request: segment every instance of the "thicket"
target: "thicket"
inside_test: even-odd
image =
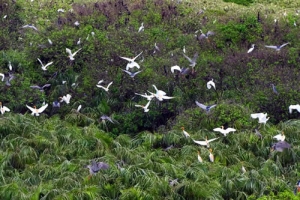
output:
[[[180,199],[205,199],[256,198],[264,196],[285,195],[294,198],[290,191],[298,175],[299,143],[297,120],[285,122],[293,128],[287,134],[291,139],[293,150],[279,154],[270,154],[271,136],[278,130],[290,129],[282,122],[299,117],[297,113],[288,114],[288,106],[299,102],[299,27],[293,25],[296,18],[292,13],[276,22],[259,10],[233,16],[228,13],[228,9],[218,10],[210,9],[199,11],[194,9],[193,4],[159,0],[151,1],[131,1],[117,0],[104,2],[68,3],[62,1],[26,2],[0,0],[1,21],[0,51],[0,70],[7,78],[11,72],[15,77],[10,86],[0,83],[1,102],[12,110],[1,118],[1,155],[3,174],[1,198],[5,199],[32,198],[32,191],[45,195],[44,199],[63,198],[109,198],[132,199],[161,197]],[[216,165],[196,163],[194,153],[198,150],[191,140],[185,140],[178,129],[183,125],[197,138],[214,137],[211,129],[223,125],[236,128],[241,132],[229,139],[223,137],[214,148],[216,155]],[[97,177],[90,183],[84,179],[87,170],[81,168],[86,160],[102,157],[112,165],[117,161],[123,160],[128,171],[124,175],[115,168]],[[134,94],[154,91],[153,84],[175,98],[167,101],[152,101],[148,114],[137,108],[134,104],[145,104],[146,100]],[[258,124],[249,118],[252,112],[267,112],[270,117],[268,124],[280,124],[276,127],[267,125],[263,132],[269,138],[261,141],[249,134]],[[189,64],[182,51],[185,46],[187,55],[192,57],[197,51],[199,55],[194,75],[181,76],[172,74],[169,68],[175,64],[186,68]],[[132,57],[143,51],[142,55],[138,60],[143,71],[132,79],[120,69],[125,69],[126,63],[120,56]],[[50,104],[42,116],[36,119],[31,118],[25,105],[42,105],[43,101]],[[51,103],[67,93],[72,95],[70,104],[63,104],[60,109],[53,109]],[[218,104],[209,115],[195,105],[195,100],[208,105]],[[113,84],[108,93],[95,86],[102,79]],[[104,125],[99,118],[105,113],[119,123]],[[42,85],[49,82],[52,86],[43,92],[31,89],[29,85]],[[264,45],[279,45],[286,42],[291,42],[279,52],[264,47]],[[200,29],[205,33],[210,30],[216,33],[208,40],[199,40]],[[67,58],[66,47],[73,51],[82,48],[72,62]],[[46,72],[42,71],[37,58],[45,62],[54,62]],[[245,175],[237,175],[242,160],[250,171]],[[168,185],[168,181],[179,177],[180,183],[178,187],[173,188]],[[216,90],[207,90],[206,83],[213,78],[216,84]],[[160,150],[174,144],[175,149],[170,153]],[[26,24],[34,24],[38,31],[21,27]],[[246,52],[254,42],[256,48],[250,55]],[[82,107],[81,114],[73,111],[80,103]],[[275,84],[279,94],[274,94],[270,84]],[[31,183],[29,187],[19,184],[20,180]],[[146,30],[137,33],[142,22]],[[14,70],[9,73],[8,66],[10,61]],[[155,42],[161,50],[154,53]],[[54,187],[58,181],[63,188]],[[208,150],[201,148],[206,157]],[[47,159],[53,159],[53,167]],[[80,181],[74,181],[77,176],[81,177]],[[56,12],[61,7],[65,12]],[[151,154],[152,148],[159,149]],[[190,170],[185,171],[187,162]],[[144,174],[143,180],[136,179]],[[133,140],[122,134],[129,134]],[[81,45],[76,45],[80,37]],[[12,179],[6,179],[10,175],[14,175]],[[158,183],[150,185],[154,179]],[[287,176],[287,182],[281,175]],[[81,25],[75,26],[77,20]]]

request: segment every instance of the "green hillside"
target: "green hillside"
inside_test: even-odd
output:
[[[298,107],[300,96],[300,67],[300,28],[299,11],[300,1],[250,0],[175,1],[159,0],[65,1],[26,0],[18,1],[0,0],[0,106],[1,110],[0,121],[0,199],[6,200],[41,199],[187,199],[239,199],[266,200],[299,199],[300,195],[294,194],[297,182],[300,178],[300,125]],[[87,167],[92,161],[108,163],[110,168],[91,175]],[[292,146],[281,151],[271,148],[285,142],[279,142],[273,137],[284,133],[285,141]],[[212,129],[223,127],[237,129],[226,136]],[[253,119],[253,113],[267,113],[266,119]],[[195,102],[211,106],[210,111],[200,108]],[[217,137],[206,146],[196,144]],[[208,81],[213,81],[215,87],[208,89]],[[32,116],[31,112],[39,112],[39,116]],[[262,137],[257,137],[255,129],[261,133]],[[295,109],[290,112],[289,105],[294,105]],[[138,72],[133,78],[128,74]],[[212,154],[215,162],[209,161]],[[149,101],[141,95],[148,95]],[[202,33],[210,33],[207,38]],[[254,49],[248,52],[253,43]],[[134,62],[127,61],[136,57]],[[71,96],[68,103],[67,94]],[[276,50],[277,45],[282,47]]]

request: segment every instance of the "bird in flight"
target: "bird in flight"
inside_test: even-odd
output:
[[[81,48],[76,51],[77,52],[72,53],[70,49],[68,48],[66,48],[66,52],[70,55],[67,57],[69,57],[71,61],[75,60],[74,56],[81,50]]]
[[[38,60],[42,66],[42,70],[46,71],[48,66],[49,66],[54,63],[52,62],[50,62],[45,65],[44,65],[40,59],[38,57],[37,61]]]
[[[31,115],[39,116],[41,112],[42,113],[48,106],[48,104],[46,104],[38,109],[35,107],[37,106],[31,107],[27,105],[26,106],[28,109],[32,111]]]
[[[195,101],[196,105],[203,109],[207,112],[211,112],[209,111],[217,105],[217,104],[212,105],[208,106],[205,105],[200,103],[197,101]]]
[[[289,44],[289,42],[287,43],[283,43],[285,44],[275,46],[271,45],[266,45],[264,46],[268,48],[275,49],[277,51],[278,51],[282,50],[280,49]]]

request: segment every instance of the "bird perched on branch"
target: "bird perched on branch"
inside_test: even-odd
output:
[[[2,102],[0,102],[0,110],[1,114],[5,114],[3,113],[8,112],[11,110],[7,107],[2,105]]]

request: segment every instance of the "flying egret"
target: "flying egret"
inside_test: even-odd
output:
[[[214,155],[212,153],[212,149],[209,149],[209,158],[210,162],[214,162]]]
[[[2,116],[5,112],[9,112],[11,110],[7,107],[2,105],[2,102],[0,102],[0,109]]]
[[[273,92],[278,95],[279,94],[274,84],[271,84]]]
[[[27,24],[27,25],[22,26],[22,28],[30,28],[35,30],[38,31],[38,30],[35,26],[31,24]]]
[[[274,49],[279,52],[281,49],[282,48],[290,43],[288,42],[289,43],[285,43],[281,45],[275,46],[269,45],[265,45],[265,47],[269,48]]]
[[[289,113],[291,114],[294,109],[296,109],[299,113],[300,111],[300,105],[298,104],[294,105],[290,105],[289,108]]]
[[[141,25],[139,28],[138,32],[144,31],[144,26],[142,22]]]
[[[226,135],[229,134],[231,132],[235,132],[236,130],[237,129],[231,128],[224,129],[224,126],[221,126],[221,128],[214,128],[213,131],[219,132],[223,134],[224,136],[228,136]]]
[[[194,142],[200,145],[208,147],[211,145],[209,143],[218,139],[219,137],[208,140],[207,141],[207,136],[205,141],[201,141],[193,140]]]
[[[185,75],[189,74],[190,70],[189,68],[180,68],[180,66],[176,65],[171,67],[171,72],[174,73],[175,73],[175,70],[179,71],[181,75]]]
[[[251,47],[247,52],[248,53],[250,53],[254,50],[255,44],[252,44]]]
[[[166,93],[164,91],[160,90],[159,91],[155,85],[152,86],[155,88],[156,92],[156,94],[149,92],[151,94],[155,96],[159,101],[163,101],[163,99],[171,99],[176,97],[172,97],[166,96]]]
[[[197,58],[198,58],[198,53],[195,53],[193,59],[192,59],[186,55],[184,54],[183,54],[186,59],[190,62],[190,63],[189,67],[190,65],[193,69],[195,67]]]
[[[128,61],[128,63],[126,67],[126,70],[130,70],[128,69],[136,67],[139,69],[140,67],[138,63],[134,61],[136,60],[135,59],[139,57],[143,52],[140,53],[136,56],[133,58],[121,57],[120,55],[120,59],[121,58]]]
[[[200,103],[197,101],[195,101],[196,105],[203,109],[207,112],[211,112],[209,111],[217,105],[217,104],[212,105],[208,106],[205,105]]]
[[[267,124],[265,123],[269,120],[269,116],[267,119],[267,113],[253,113],[255,114],[251,114],[251,118],[256,119],[257,117],[259,121],[258,122],[258,123],[262,123]]]
[[[283,131],[282,133],[274,136],[273,139],[276,139],[278,141],[284,141],[286,136],[285,135]]]
[[[213,79],[207,82],[207,88],[210,89],[211,89],[212,86],[215,90],[216,89],[215,82],[214,84]]]
[[[120,57],[121,58],[127,60],[129,62],[135,62],[135,59],[139,57],[143,52],[140,53],[136,56],[134,58]]]
[[[42,93],[44,90],[44,88],[49,87],[52,85],[50,84],[45,84],[45,85],[41,87],[37,85],[30,86],[30,88],[35,89],[37,89],[41,91]]]
[[[60,102],[64,102],[63,101],[67,104],[71,103],[70,102],[70,98],[73,97],[69,94],[66,95],[62,97],[59,97],[60,100],[61,98]]]
[[[5,75],[2,73],[0,73],[0,76],[2,76],[2,81],[4,81]]]
[[[214,32],[210,31],[209,30],[206,34],[202,32],[202,30],[200,30],[201,32],[201,36],[200,34],[199,39],[206,39],[209,43],[210,41],[209,40],[209,36],[211,36],[215,34]]]
[[[181,72],[182,69],[177,65],[171,67],[171,71],[173,74],[175,69],[176,70],[180,72]]]
[[[108,87],[101,86],[103,85],[97,85],[99,84],[95,85],[100,88],[101,88],[107,92],[109,91],[109,87],[111,86],[113,82],[111,82],[106,86]]]
[[[135,72],[131,72],[127,70],[123,70],[122,68],[122,72],[123,71],[130,75],[131,78],[134,78],[138,73],[142,72],[142,70]]]
[[[69,57],[71,61],[75,60],[74,56],[81,50],[81,48],[76,51],[77,52],[72,53],[70,49],[68,48],[66,48],[66,52],[70,55],[67,57]]]
[[[151,101],[155,96],[153,94],[149,95],[148,96],[146,92],[145,95],[136,93],[134,94],[141,96],[145,98],[149,101]]]
[[[37,106],[31,107],[27,105],[25,106],[32,111],[31,115],[39,116],[39,114],[43,112],[48,106],[48,104],[45,104],[45,105],[41,107],[38,109],[35,107]]]
[[[86,168],[88,168],[90,173],[89,178],[89,179],[98,172],[102,169],[102,170],[106,170],[109,169],[109,165],[107,163],[103,162],[97,162],[93,160],[91,164],[86,166]]]
[[[111,121],[109,122],[114,123],[113,119],[110,117],[106,115],[103,115],[99,118],[101,119],[104,124],[106,120],[107,121]]]
[[[140,107],[144,109],[144,112],[148,112],[149,111],[148,107],[149,107],[151,101],[147,101],[149,102],[145,105],[135,105],[135,107]]]
[[[46,71],[48,66],[49,66],[54,63],[52,62],[50,62],[45,65],[44,65],[40,59],[38,57],[37,61],[38,60],[42,66],[42,70]]]
[[[288,143],[284,141],[280,141],[272,145],[271,150],[271,151],[275,151],[274,150],[279,152],[283,152],[283,150],[287,148],[287,149],[291,148],[291,145]]]
[[[203,160],[200,155],[200,151],[198,151],[198,155],[197,158],[200,163],[204,162],[203,161]]]
[[[190,137],[189,133],[185,131],[184,127],[181,127],[183,133],[186,138]]]

